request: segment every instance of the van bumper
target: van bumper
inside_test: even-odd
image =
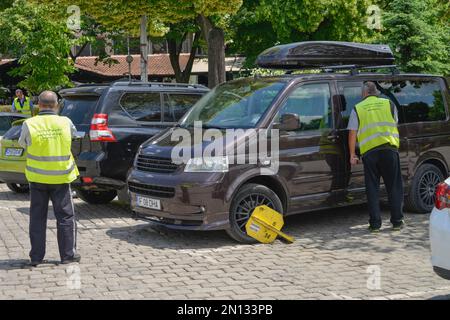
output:
[[[225,200],[225,192],[222,188],[222,180],[225,173],[205,173],[189,174],[185,175],[181,174],[164,174],[150,173],[133,170],[130,174],[128,181],[131,202],[134,218],[147,221],[173,229],[190,230],[221,230],[229,228],[229,204]],[[161,210],[151,209],[138,206],[137,201],[137,196],[147,197],[159,200],[161,205]],[[157,196],[158,188],[163,188],[168,195],[162,196]]]

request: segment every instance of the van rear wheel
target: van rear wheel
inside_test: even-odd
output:
[[[251,244],[257,241],[246,234],[245,225],[256,206],[265,205],[283,214],[283,205],[277,194],[267,187],[263,185],[255,184],[246,184],[238,191],[233,200],[231,205],[229,218],[230,220],[230,227],[227,231],[230,237],[239,242]]]
[[[30,192],[29,191],[29,185],[27,184],[22,184],[8,183],[7,186],[10,190],[16,193],[21,193],[21,194]]]
[[[430,213],[434,207],[435,199],[435,190],[438,184],[444,180],[444,175],[438,167],[432,164],[427,163],[422,165],[417,169],[412,181],[409,193],[405,200],[405,207],[408,211],[412,211],[418,213]]]
[[[90,204],[106,204],[111,202],[117,195],[117,191],[115,190],[100,191],[94,190],[88,190],[78,189],[77,192],[79,198],[86,202]]]

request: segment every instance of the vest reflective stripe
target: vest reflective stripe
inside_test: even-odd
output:
[[[359,129],[358,134],[362,134],[368,130],[372,128],[386,126],[397,127],[397,125],[389,122],[375,122],[377,123],[373,123],[366,126],[360,130]]]
[[[388,137],[392,136],[398,138],[399,138],[399,135],[397,134],[393,134],[390,132],[379,132],[381,133],[376,133],[366,138],[360,142],[360,146],[361,144],[363,145],[369,142],[370,141],[375,139],[379,137]]]
[[[392,114],[390,102],[388,99],[379,98],[372,96],[365,99],[355,106],[356,111],[359,119],[359,129],[357,135],[361,153],[361,155],[372,149],[381,145],[388,144],[398,148],[400,143],[399,134],[396,122]]]
[[[65,170],[47,170],[39,169],[27,166],[26,169],[27,170],[31,172],[37,173],[43,175],[59,176],[64,175],[71,173],[74,169],[74,165],[72,165],[69,169]]]
[[[35,156],[28,153],[27,156],[28,159],[45,162],[53,162],[62,161],[66,161],[70,160],[71,155],[65,156]]]
[[[15,98],[14,101],[14,108],[15,106],[16,111],[23,113],[21,114],[31,115],[31,110],[30,99],[27,97],[25,97],[24,102],[22,107],[18,98]]]
[[[71,132],[71,123],[68,118],[55,115],[39,115],[25,121],[30,133],[31,140],[31,144],[27,149],[27,156],[25,172],[29,182],[34,182],[46,184],[59,184],[70,183],[75,180],[79,173],[72,155],[71,150],[72,135]]]

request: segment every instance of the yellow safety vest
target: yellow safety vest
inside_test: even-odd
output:
[[[27,115],[31,115],[31,110],[30,99],[27,97],[24,98],[23,106],[21,106],[19,99],[16,97],[14,100],[14,106],[17,112]]]
[[[356,105],[355,107],[359,120],[359,129],[357,135],[361,154],[364,154],[374,148],[385,144],[389,144],[397,148],[400,146],[399,134],[396,122],[392,114],[390,102],[388,99],[380,98],[373,96],[369,96],[361,102]]]
[[[72,137],[70,120],[66,117],[55,115],[39,115],[25,121],[30,133],[31,139],[31,144],[27,149],[26,172],[26,177],[29,182],[33,182],[47,184],[61,184],[70,183],[76,179],[79,173],[71,152]]]

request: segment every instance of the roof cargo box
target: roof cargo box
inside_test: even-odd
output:
[[[257,65],[262,68],[283,69],[302,69],[321,68],[329,66],[344,65],[353,65],[356,67],[362,67],[384,65],[391,65],[394,61],[393,53],[388,45],[378,45],[347,42],[325,41],[312,41],[308,42],[301,42],[276,46],[268,49],[261,53],[257,59]]]

